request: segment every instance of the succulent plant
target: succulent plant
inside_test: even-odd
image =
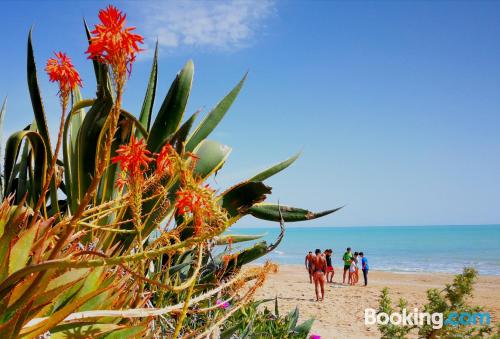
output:
[[[82,99],[77,82],[50,73],[59,67],[72,66],[62,53],[47,66],[52,81],[59,81],[62,112],[60,132],[53,152],[38,83],[31,32],[28,38],[27,72],[29,89],[35,120],[24,129],[11,135],[6,142],[2,187],[3,201],[0,207],[0,338],[37,337],[47,332],[53,336],[134,337],[146,334],[153,336],[204,336],[218,329],[225,320],[236,315],[242,307],[250,302],[256,289],[263,284],[266,274],[276,270],[274,263],[242,270],[243,265],[263,256],[278,245],[284,234],[284,223],[318,218],[338,209],[315,213],[303,209],[262,203],[272,190],[263,182],[296,161],[297,155],[219,193],[203,182],[220,169],[229,156],[231,148],[207,138],[227,112],[244,84],[247,75],[218,103],[192,131],[198,111],[183,122],[194,73],[193,63],[189,60],[176,76],[153,121],[158,69],[158,54],[156,49],[142,107],[137,117],[122,107],[121,100],[125,81],[142,38],[124,27],[125,16],[112,5],[98,14],[102,22],[92,32],[85,26],[96,79],[96,98]],[[281,223],[282,233],[272,245],[262,241],[238,251],[231,248],[234,243],[257,240],[259,236],[230,234],[226,231],[244,215]],[[118,40],[107,40],[106,30],[111,21],[120,28]],[[62,148],[62,159],[58,158],[58,150]],[[0,118],[6,113],[3,103]]]

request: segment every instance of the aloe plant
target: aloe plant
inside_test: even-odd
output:
[[[272,251],[284,237],[284,222],[305,221],[326,215],[338,209],[315,213],[304,209],[262,203],[272,191],[263,181],[290,166],[297,159],[297,155],[219,193],[205,186],[204,181],[220,169],[229,156],[232,148],[207,138],[228,111],[245,82],[246,74],[236,85],[205,117],[192,132],[198,111],[183,121],[193,80],[194,64],[189,60],[174,79],[157,113],[153,116],[158,69],[158,53],[156,49],[141,111],[136,116],[121,105],[123,74],[118,72],[116,66],[96,57],[92,59],[96,81],[96,98],[82,98],[77,86],[72,89],[68,110],[63,109],[61,135],[62,159],[57,159],[58,151],[53,151],[38,82],[31,31],[28,38],[27,66],[29,91],[35,120],[23,130],[12,134],[6,142],[3,176],[3,200],[0,209],[0,338],[36,337],[49,331],[53,337],[88,334],[95,336],[203,336],[211,333],[251,301],[255,291],[276,267],[269,263],[260,268],[242,269],[244,265]],[[257,240],[260,236],[227,234],[227,230],[245,215],[280,223],[282,232],[272,245],[262,241],[241,250],[232,249],[234,243]],[[135,144],[141,149],[147,163],[132,175],[118,155],[131,151]],[[91,32],[85,24],[90,50],[93,46],[97,29]],[[181,203],[187,195],[196,197],[197,208]],[[101,13],[119,18],[122,14],[112,7]],[[232,306],[221,313],[217,300],[223,300]],[[5,103],[0,116],[4,115]]]
[[[229,319],[224,325],[220,332],[220,339],[239,338],[300,338],[304,339],[308,338],[314,319],[309,319],[298,325],[299,313],[299,309],[297,308],[285,315],[280,315],[278,301],[277,297],[274,300],[274,311],[271,311],[266,305],[262,311],[259,310],[260,305],[273,301],[273,299],[262,300],[250,303],[244,306],[240,312]]]

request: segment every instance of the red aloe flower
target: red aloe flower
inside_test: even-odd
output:
[[[156,173],[160,175],[167,174],[172,177],[173,173],[173,157],[176,152],[174,148],[169,144],[165,144],[157,155],[156,160]]]
[[[55,53],[55,58],[48,59],[45,70],[49,76],[49,80],[52,82],[58,82],[60,91],[59,94],[62,99],[67,100],[69,95],[71,91],[78,86],[82,87],[82,82],[79,74],[74,67],[70,58],[64,53],[60,52]]]
[[[118,77],[124,76],[127,70],[130,73],[132,63],[135,62],[136,54],[141,51],[138,44],[143,44],[143,37],[139,35],[131,33],[136,27],[125,27],[125,23],[126,15],[124,14],[115,7],[110,5],[104,10],[100,10],[98,16],[102,24],[97,24],[92,32],[92,36],[90,40],[90,44],[86,52],[90,59],[96,59],[111,66]]]
[[[147,169],[149,164],[154,158],[150,158],[151,152],[145,148],[148,146],[145,144],[143,139],[137,139],[132,135],[131,139],[129,144],[125,145],[121,145],[116,152],[118,155],[112,158],[112,163],[119,163],[121,168],[130,176],[136,179],[138,175],[143,173]]]
[[[200,206],[201,198],[195,191],[186,189],[182,189],[176,192],[177,199],[175,206],[177,209],[177,214],[179,215],[181,214],[194,213],[198,208]]]
[[[194,229],[195,234],[199,234],[204,223],[210,222],[210,220],[213,216],[212,196],[214,191],[207,184],[203,187],[198,187],[193,189],[189,188],[182,188],[176,192],[176,201],[175,206],[177,209],[177,215],[181,215],[192,214]]]
[[[125,171],[121,171],[118,178],[116,180],[115,186],[121,190],[122,190],[127,183],[128,181],[128,177],[126,172]]]

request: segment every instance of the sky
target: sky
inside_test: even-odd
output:
[[[190,58],[195,63],[195,77],[186,116],[200,108],[205,114],[249,71],[247,82],[227,116],[209,138],[234,148],[227,163],[211,183],[220,191],[251,176],[255,173],[300,151],[302,156],[289,168],[266,182],[274,189],[268,201],[318,211],[346,205],[341,211],[321,219],[295,226],[443,225],[500,224],[500,2],[421,1],[387,2],[283,1],[207,1],[111,2],[127,13],[127,19],[146,40],[145,51],[134,65],[125,93],[124,105],[131,113],[140,111],[152,60],[152,50],[157,39],[160,46],[156,112],[176,73]],[[98,10],[110,2],[74,1],[17,1],[1,3],[0,19],[3,47],[0,56],[0,97],[8,97],[3,137],[26,126],[33,118],[26,82],[26,44],[29,28],[33,26],[33,39],[42,93],[51,130],[55,135],[59,114],[56,88],[43,72],[44,64],[54,51],[64,51],[72,58],[84,81],[83,96],[93,97],[96,89],[91,64],[84,54],[86,42],[82,21],[83,16],[91,26],[96,23]],[[247,217],[238,224],[244,226],[270,226],[266,222]]]

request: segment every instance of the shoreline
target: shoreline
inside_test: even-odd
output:
[[[453,277],[458,274],[462,273],[461,271],[456,273],[447,272],[441,271],[404,271],[384,270],[380,270],[370,269],[370,273],[383,273],[399,275],[438,275],[449,276]],[[276,264],[280,267],[287,267],[299,269],[304,269],[304,264],[283,264],[270,260],[272,262]],[[500,278],[500,274],[482,274],[478,273],[478,277],[485,278]],[[250,264],[250,266],[261,266],[264,264],[258,263]],[[334,266],[335,272],[342,267],[339,266]]]
[[[431,272],[393,272],[372,270],[369,274],[367,288],[360,285],[352,286],[342,285],[342,270],[335,266],[334,284],[328,282],[325,286],[325,301],[316,303],[314,293],[314,285],[309,283],[307,273],[304,266],[295,264],[279,265],[278,273],[270,275],[262,288],[257,291],[256,300],[277,297],[281,315],[291,311],[297,306],[299,310],[299,323],[312,317],[316,319],[312,328],[312,333],[319,334],[323,338],[352,338],[381,337],[376,325],[364,325],[364,308],[378,308],[378,301],[381,291],[385,287],[389,288],[391,298],[395,304],[401,298],[407,299],[409,308],[417,307],[421,310],[426,302],[426,291],[431,288],[442,289],[446,283],[452,283],[454,274]],[[475,285],[471,304],[483,306],[485,311],[489,311],[491,315],[491,324],[498,323],[500,312],[500,290],[496,287],[500,286],[500,276],[487,275],[480,275]],[[269,309],[273,309],[273,305],[268,304]]]

